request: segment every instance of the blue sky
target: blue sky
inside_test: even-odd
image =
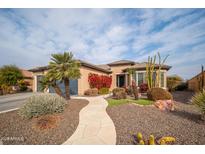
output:
[[[186,79],[188,79],[200,72],[200,68],[201,64],[205,64],[205,9],[0,9],[0,66],[7,64],[15,64],[20,67],[27,69],[38,66],[47,65],[50,58],[51,53],[57,53],[65,51],[72,51],[76,58],[82,59],[95,64],[101,64],[111,62],[115,60],[126,59],[142,62],[147,60],[148,56],[152,56],[158,52],[163,56],[170,55],[166,63],[172,67],[168,74],[177,74]]]

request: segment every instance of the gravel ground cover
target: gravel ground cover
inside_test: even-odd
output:
[[[88,104],[88,101],[80,99],[73,99],[71,100],[70,100],[65,109],[63,113],[57,114],[60,120],[59,121],[56,127],[49,129],[41,131],[42,130],[34,129],[33,127],[33,123],[36,119],[30,120],[26,120],[21,118],[17,113],[17,111],[14,111],[0,114],[0,140],[2,140],[3,144],[61,144],[64,142],[73,134],[77,127],[79,122],[79,114],[80,110]]]
[[[188,104],[190,103],[190,100],[194,94],[194,92],[190,91],[176,91],[172,93],[173,97],[175,100],[175,101]]]
[[[125,104],[116,106],[112,106],[107,108],[107,112],[113,121],[116,129],[117,137],[117,144],[132,144],[132,134],[136,134],[140,131],[144,137],[148,138],[151,133],[156,137],[168,136],[172,136],[176,138],[175,144],[205,144],[205,123],[200,120],[200,113],[194,105],[188,104],[184,102],[176,102],[176,110],[172,112],[168,112],[162,111],[153,106],[138,106],[134,104]],[[181,96],[185,98],[187,96]],[[178,98],[180,96],[177,94]],[[188,95],[187,93],[184,95]]]

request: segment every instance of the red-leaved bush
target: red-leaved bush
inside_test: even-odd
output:
[[[110,88],[111,86],[112,81],[112,77],[111,76],[101,75],[90,73],[88,77],[88,81],[90,86],[90,88],[95,88],[99,89],[104,88]]]
[[[143,92],[147,92],[148,88],[148,85],[146,83],[142,83],[139,87],[140,87],[140,92],[145,93]]]

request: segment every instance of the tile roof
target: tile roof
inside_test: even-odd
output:
[[[145,70],[146,68],[146,62],[138,63],[133,61],[125,60],[116,61],[108,64],[97,65],[93,64],[87,62],[82,60],[76,59],[76,60],[80,62],[82,66],[83,66],[95,69],[106,73],[110,73],[112,72],[111,69],[112,66],[127,64],[130,64],[133,65],[128,68],[133,68],[137,70]],[[43,66],[41,67],[37,67],[29,70],[29,71],[34,72],[42,71],[47,70],[48,70],[49,67],[47,66]],[[163,64],[162,69],[169,70],[171,67],[172,66],[164,65]],[[160,66],[156,64],[155,68],[157,68]],[[122,70],[124,71],[128,70],[126,69]]]
[[[106,64],[110,66],[115,65],[119,65],[126,64],[130,64],[134,65],[136,63],[134,61],[126,60],[118,60],[120,61],[115,61],[111,63]]]
[[[96,65],[86,62],[82,60],[78,60],[78,59],[75,61],[79,61],[81,65],[87,67],[95,69],[106,73],[111,73],[111,70],[105,69],[101,67],[99,67]],[[36,67],[32,69],[31,69],[28,71],[35,72],[44,71],[49,69],[49,66],[43,66],[41,67]]]
[[[33,75],[32,72],[25,70],[21,69],[21,72],[24,78],[32,78]]]
[[[128,68],[133,68],[137,70],[142,70],[146,69],[146,62],[141,62],[143,63],[134,63],[136,64]],[[163,64],[162,69],[169,70],[171,67],[172,66],[164,65]],[[160,66],[157,64],[155,64],[155,68],[158,68]],[[127,69],[124,69],[125,72]]]

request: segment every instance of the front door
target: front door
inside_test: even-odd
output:
[[[117,87],[121,87],[125,86],[125,74],[119,74],[121,75],[117,75]]]

